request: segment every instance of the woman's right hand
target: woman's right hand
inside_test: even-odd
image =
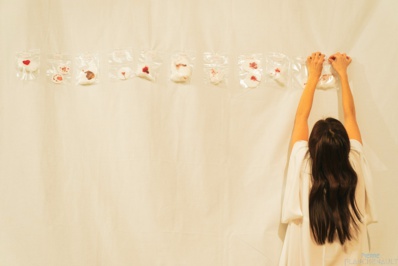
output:
[[[312,53],[311,56],[307,57],[307,58],[308,78],[311,79],[318,80],[321,75],[324,61],[325,61],[325,55],[319,52],[314,52],[316,53]]]
[[[351,63],[352,59],[344,53],[342,54],[338,52],[332,55],[328,58],[328,60],[332,65],[336,72],[341,76],[345,74],[346,74],[348,66]]]

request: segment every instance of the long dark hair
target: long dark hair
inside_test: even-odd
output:
[[[357,207],[355,199],[355,192],[358,178],[349,161],[350,143],[348,135],[343,125],[339,120],[332,118],[317,121],[313,128],[309,138],[309,152],[312,163],[312,186],[309,197],[309,207],[310,227],[315,241],[319,244],[325,244],[326,240],[331,244],[334,240],[336,233],[341,244],[348,240],[352,239],[354,235],[350,227],[357,231],[358,225],[355,218],[361,223],[360,213]]]

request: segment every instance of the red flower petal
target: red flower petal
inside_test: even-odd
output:
[[[250,63],[249,64],[250,68],[257,69],[258,67],[257,63],[256,62],[252,62]]]

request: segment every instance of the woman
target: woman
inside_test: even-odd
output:
[[[366,225],[376,221],[373,209],[373,198],[371,178],[367,164],[362,152],[362,141],[356,118],[355,107],[348,80],[347,69],[352,60],[347,54],[337,53],[327,58],[341,79],[342,101],[344,113],[344,125],[338,120],[331,118],[319,120],[314,126],[309,136],[308,119],[312,106],[315,90],[322,71],[325,55],[317,51],[307,58],[308,79],[297,108],[290,146],[291,152],[282,211],[282,222],[288,225],[279,265],[307,265],[311,266],[326,265],[353,265],[360,264],[363,254],[369,252]]]

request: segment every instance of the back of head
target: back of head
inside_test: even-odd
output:
[[[312,186],[309,201],[310,220],[311,230],[315,241],[319,244],[324,244],[326,241],[333,242],[336,234],[342,244],[353,237],[350,227],[351,223],[357,229],[357,225],[354,216],[360,220],[360,216],[355,201],[355,190],[357,182],[357,176],[349,161],[350,143],[348,135],[343,125],[339,120],[332,118],[328,118],[323,120],[319,120],[314,126],[309,138],[309,152],[312,164]]]
[[[316,157],[316,162],[321,164],[325,167],[332,167],[336,164],[341,163],[344,161],[348,160],[348,157],[350,149],[350,142],[346,131],[343,125],[339,120],[332,118],[326,118],[326,119],[318,121],[314,126],[309,138],[309,149],[310,155],[313,161]]]

